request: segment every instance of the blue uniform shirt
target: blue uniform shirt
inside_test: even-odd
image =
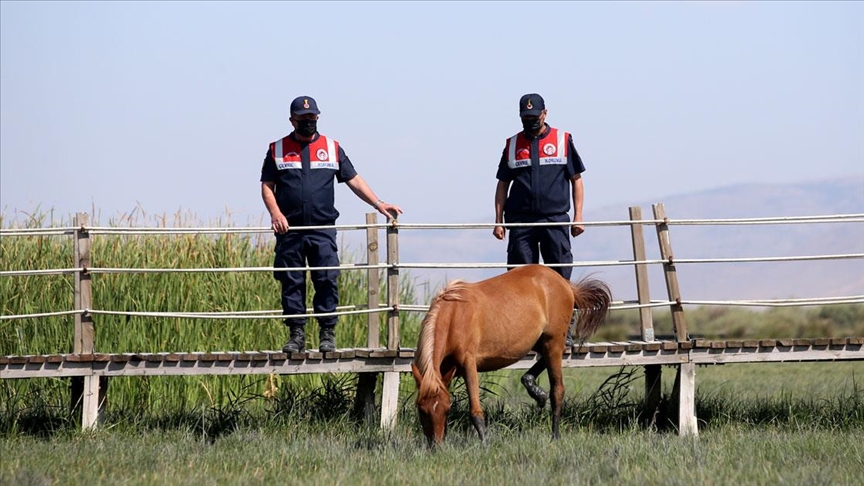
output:
[[[567,163],[563,165],[539,165],[539,141],[546,136],[550,128],[547,123],[545,130],[538,136],[530,136],[522,132],[518,136],[530,139],[530,151],[531,165],[514,169],[508,167],[508,155],[505,147],[498,166],[497,180],[512,182],[504,208],[505,213],[516,213],[528,215],[552,215],[566,213],[570,210],[571,191],[570,179],[577,174],[584,172],[585,168],[572,140],[572,134],[567,136],[568,152]]]
[[[289,136],[301,145],[301,158],[302,166],[300,170],[278,170],[274,158],[269,148],[263,162],[260,182],[275,182],[275,196],[280,210],[292,226],[333,225],[339,215],[335,205],[334,179],[341,183],[352,179],[358,174],[340,144],[338,151],[338,169],[310,169],[309,144],[318,140],[320,135],[316,134],[310,142],[298,141],[292,132]]]

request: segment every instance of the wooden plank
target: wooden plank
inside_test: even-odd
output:
[[[695,374],[696,366],[693,362],[680,365],[678,373],[680,379],[676,380],[679,386],[678,395],[679,399],[678,426],[680,436],[690,436],[694,437],[698,435],[698,425],[695,410]]]
[[[50,363],[60,363],[64,361],[64,356],[62,355],[48,355],[47,358],[47,362]]]
[[[726,341],[726,348],[733,348],[731,349],[738,348],[742,348],[743,346],[743,341],[737,340],[728,340],[730,341]]]
[[[346,348],[348,349],[343,349],[341,352],[341,358],[344,359],[354,359],[356,356],[355,350],[352,348]]]
[[[380,302],[380,270],[377,268],[371,268],[367,270],[367,300],[369,309],[378,309]],[[370,267],[379,264],[379,253],[378,228],[366,228],[367,248],[367,262]],[[372,348],[380,346],[380,314],[370,312],[367,316],[367,347]],[[370,212],[365,215],[367,225],[375,225],[378,221],[378,213]]]
[[[94,353],[93,356],[93,362],[110,362],[111,356],[110,354],[106,353]]]
[[[638,303],[647,307],[639,307],[641,338],[646,341],[655,341],[655,332],[653,326],[652,312],[651,308],[647,306],[650,302],[650,297],[648,271],[648,265],[643,263],[634,265],[636,281]],[[634,261],[646,261],[645,243],[643,226],[640,224],[631,224],[631,239]],[[641,207],[632,205],[629,209],[630,221],[642,221],[642,216]]]
[[[850,340],[847,338],[831,338],[830,340],[830,344],[833,345],[845,345]]]
[[[793,345],[796,346],[808,346],[808,347],[813,345],[813,341],[810,339],[794,339],[793,341]]]
[[[28,356],[27,360],[28,364],[41,364],[46,362],[47,360],[47,356],[43,355],[31,355],[33,356]]]
[[[710,348],[711,346],[711,341],[704,339],[695,339],[693,342],[693,347],[698,348]]]
[[[744,340],[742,343],[742,347],[745,348],[758,348],[759,346],[759,341],[757,340]]]
[[[662,348],[662,344],[658,341],[655,341],[651,342],[643,343],[643,349],[646,351],[658,351]]]
[[[831,344],[831,340],[827,338],[815,338],[817,339],[813,339],[813,345],[816,346],[826,346],[830,344]]]
[[[10,356],[0,356],[0,365],[10,364],[9,363]]]
[[[9,356],[8,359],[9,364],[13,364],[17,365],[20,364],[22,365],[27,363],[27,356],[17,355],[15,356]]]
[[[709,347],[712,349],[725,349],[727,344],[723,341],[711,341]]]
[[[390,372],[383,374],[382,393],[382,406],[381,427],[388,430],[392,429],[396,424],[396,420],[398,413],[399,391],[399,381],[400,383],[399,373]]]
[[[323,353],[319,351],[309,350],[306,354],[306,359],[315,360],[319,360],[324,358],[324,353]]]
[[[657,224],[656,229],[660,250],[661,258],[664,262],[663,266],[668,298],[670,302],[675,302],[670,307],[675,334],[677,342],[683,342],[688,341],[688,334],[686,320],[684,314],[683,307],[680,303],[682,299],[677,277],[668,225],[665,208],[662,203],[658,203],[652,205],[655,220],[661,220],[665,222]]]
[[[673,341],[663,341],[661,342],[662,350],[666,351],[673,350],[677,350],[678,348],[678,343]]]
[[[625,345],[625,351],[628,352],[635,352],[642,351],[643,347],[643,343],[637,342],[633,342],[631,341]]]
[[[777,341],[772,339],[763,339],[759,341],[759,347],[762,348],[772,348],[776,347],[777,343]]]
[[[355,356],[358,358],[367,358],[371,355],[371,350],[366,348],[357,348],[359,349],[355,349]]]
[[[399,323],[400,322],[398,308],[400,302],[399,287],[399,269],[397,265],[399,262],[399,232],[398,227],[395,223],[398,215],[391,214],[393,224],[389,225],[386,231],[387,239],[386,243],[387,249],[387,264],[390,265],[387,269],[387,290],[388,294],[387,305],[391,308],[387,313],[387,348],[395,350],[398,348],[400,340]]]
[[[622,353],[624,352],[626,348],[625,344],[619,343],[612,343],[609,347],[609,352],[616,353]]]
[[[589,349],[591,353],[606,353],[609,349],[610,343],[589,343]]]

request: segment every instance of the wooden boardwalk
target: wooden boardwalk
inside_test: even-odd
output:
[[[0,379],[50,377],[99,376],[237,375],[387,372],[409,372],[414,355],[414,349],[356,348],[324,353],[312,350],[289,355],[280,351],[254,351],[61,354],[16,356],[0,356]],[[717,341],[698,339],[686,342],[666,341],[637,341],[589,343],[575,347],[564,356],[564,368],[699,364],[864,360],[864,336],[850,338],[737,340]],[[536,356],[532,352],[507,369],[527,369],[535,362]]]

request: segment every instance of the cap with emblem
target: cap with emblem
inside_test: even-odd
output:
[[[543,99],[539,94],[533,93],[522,95],[519,104],[520,116],[540,116],[545,108],[545,104]]]
[[[320,114],[316,101],[312,97],[306,96],[300,96],[293,100],[290,106],[290,111],[291,115],[316,114]]]

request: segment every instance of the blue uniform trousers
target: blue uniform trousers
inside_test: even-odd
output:
[[[277,235],[274,264],[275,268],[298,267],[305,267],[307,260],[310,267],[339,266],[336,239],[336,229],[331,230],[290,230],[285,234]],[[306,314],[306,273],[302,271],[275,271],[274,276],[281,284],[281,302],[284,315]],[[312,304],[315,313],[328,313],[335,312],[339,300],[338,291],[339,270],[310,270],[314,293]],[[336,316],[318,318],[319,326],[324,327],[335,326],[338,320]],[[291,318],[284,321],[287,326],[305,325],[306,318]]]
[[[573,263],[569,226],[563,225],[561,226],[524,227],[509,228],[507,259],[507,264],[519,264],[538,263],[541,255],[544,263]],[[570,217],[566,213],[552,216],[532,216],[521,214],[505,214],[506,223],[570,222]],[[551,267],[569,281],[572,272],[572,267]]]

